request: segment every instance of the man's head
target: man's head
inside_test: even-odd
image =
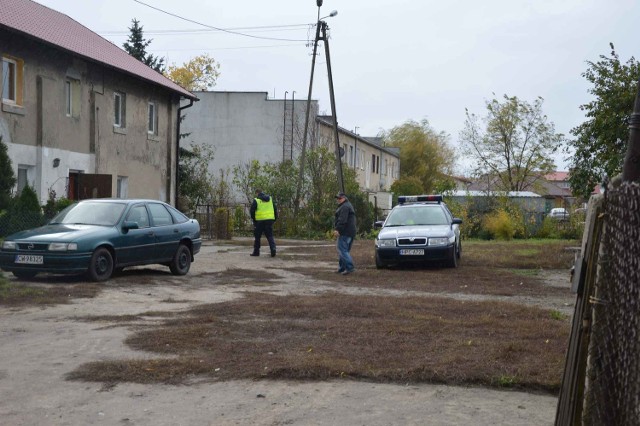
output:
[[[258,195],[264,191],[260,188],[256,188],[255,190],[255,194]]]
[[[340,203],[340,204],[347,200],[346,194],[342,192],[339,192],[335,197],[338,203]]]

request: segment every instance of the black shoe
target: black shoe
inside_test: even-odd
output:
[[[273,249],[271,251],[271,257],[275,257],[276,255],[276,251],[277,250]]]
[[[335,270],[334,273],[341,274],[346,270],[343,269],[337,269],[339,270]]]
[[[355,269],[351,269],[353,270],[346,270],[341,272],[342,275],[347,275],[352,273],[355,272]]]
[[[258,256],[261,254],[254,252],[249,255],[251,256]]]

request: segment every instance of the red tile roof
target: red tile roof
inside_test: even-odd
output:
[[[563,171],[558,171],[551,173],[544,176],[545,179],[549,181],[564,181],[568,180],[569,176],[569,172]]]
[[[188,98],[196,99],[195,95],[186,90],[130,55],[125,51],[92,31],[66,15],[30,0],[0,0],[0,28],[4,27],[12,31],[21,33],[45,43],[142,79],[162,86]]]

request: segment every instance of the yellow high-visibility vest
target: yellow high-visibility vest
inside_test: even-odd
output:
[[[275,214],[273,204],[273,197],[267,202],[260,199],[256,198],[257,208],[256,207],[255,217],[256,221],[267,220],[275,220]]]

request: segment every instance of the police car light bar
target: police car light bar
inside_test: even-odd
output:
[[[415,196],[398,196],[398,203],[401,204],[412,202],[427,202],[429,201],[434,202],[438,202],[438,203],[443,201],[443,195],[419,195]]]

